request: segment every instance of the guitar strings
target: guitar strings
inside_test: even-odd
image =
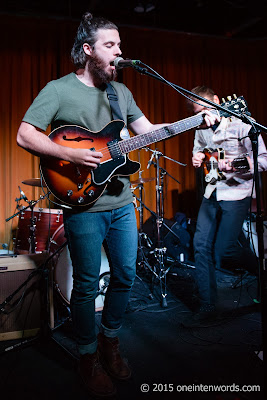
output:
[[[156,132],[155,131],[152,131],[139,135],[135,137],[131,137],[130,139],[126,139],[121,141],[115,142],[117,143],[111,144],[108,148],[107,146],[101,149],[97,149],[98,152],[102,152],[103,155],[105,155],[109,153],[117,147],[118,147],[121,151],[119,143],[124,143],[135,138],[139,142],[143,134],[144,135],[154,135],[152,134]],[[187,118],[184,120],[178,121],[172,124],[170,124],[170,126],[178,124],[179,125],[182,123],[184,123],[184,121],[190,119],[188,118]],[[165,132],[164,128],[159,128],[161,129],[155,130],[159,133],[165,133]],[[191,117],[189,118],[191,119],[197,119],[198,121],[199,115]],[[154,141],[150,142],[152,143],[147,143],[147,144],[140,147],[141,148],[154,143]],[[167,138],[169,136],[162,138],[159,140],[157,140],[157,142],[163,140]],[[132,150],[137,150],[138,148],[134,149]]]

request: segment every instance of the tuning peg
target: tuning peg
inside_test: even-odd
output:
[[[231,96],[227,96],[227,100],[230,101],[231,101]]]
[[[225,98],[222,98],[222,103],[225,103]]]
[[[237,95],[235,94],[233,94],[233,98],[236,99],[237,99]]]

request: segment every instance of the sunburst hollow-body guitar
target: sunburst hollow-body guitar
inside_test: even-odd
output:
[[[110,180],[114,176],[128,176],[137,172],[140,167],[140,163],[128,159],[128,153],[135,150],[140,149],[157,142],[173,137],[173,136],[197,127],[203,123],[203,118],[204,112],[184,119],[159,129],[122,140],[120,134],[125,125],[123,121],[119,120],[115,120],[106,125],[100,132],[93,132],[85,128],[73,125],[65,125],[58,128],[51,132],[49,136],[50,140],[59,145],[74,148],[82,148],[102,152],[103,156],[100,163],[96,169],[92,170],[82,166],[66,161],[54,158],[46,157],[42,157],[40,161],[40,168],[42,177],[47,187],[53,195],[63,203],[71,206],[90,206],[101,196]],[[237,107],[242,113],[246,108],[246,102],[242,96],[234,100],[223,104],[226,109],[237,111]],[[220,115],[227,116],[227,112],[220,111]]]

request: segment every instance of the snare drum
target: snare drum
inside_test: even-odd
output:
[[[16,237],[14,241],[14,253],[18,254],[29,253],[31,248],[30,249],[31,235],[31,218],[33,218],[33,223],[35,227],[33,231],[34,235],[35,249],[34,253],[39,253],[44,251],[48,249],[48,245],[52,236],[57,229],[62,225],[63,221],[63,215],[62,210],[58,209],[40,208],[34,208],[33,212],[29,209],[25,210],[20,213],[19,218],[18,227],[16,233]]]
[[[60,296],[65,305],[69,306],[70,302],[71,293],[73,285],[73,269],[69,251],[67,244],[54,256],[53,262],[53,266],[54,270],[53,277],[55,289]],[[101,262],[100,277],[99,281],[100,289],[95,301],[95,305],[96,311],[102,310],[104,304],[105,292],[109,282],[109,270],[110,272],[109,263],[104,248],[102,245],[101,254]],[[61,247],[66,241],[64,229],[63,223],[57,230],[54,234],[51,240],[50,250],[51,254]]]

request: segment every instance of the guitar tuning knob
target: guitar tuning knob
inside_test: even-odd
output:
[[[228,101],[231,101],[231,96],[227,96]]]
[[[233,94],[233,98],[236,99],[237,99],[237,95],[235,94]]]
[[[222,101],[222,103],[225,103],[225,98],[223,96]]]

